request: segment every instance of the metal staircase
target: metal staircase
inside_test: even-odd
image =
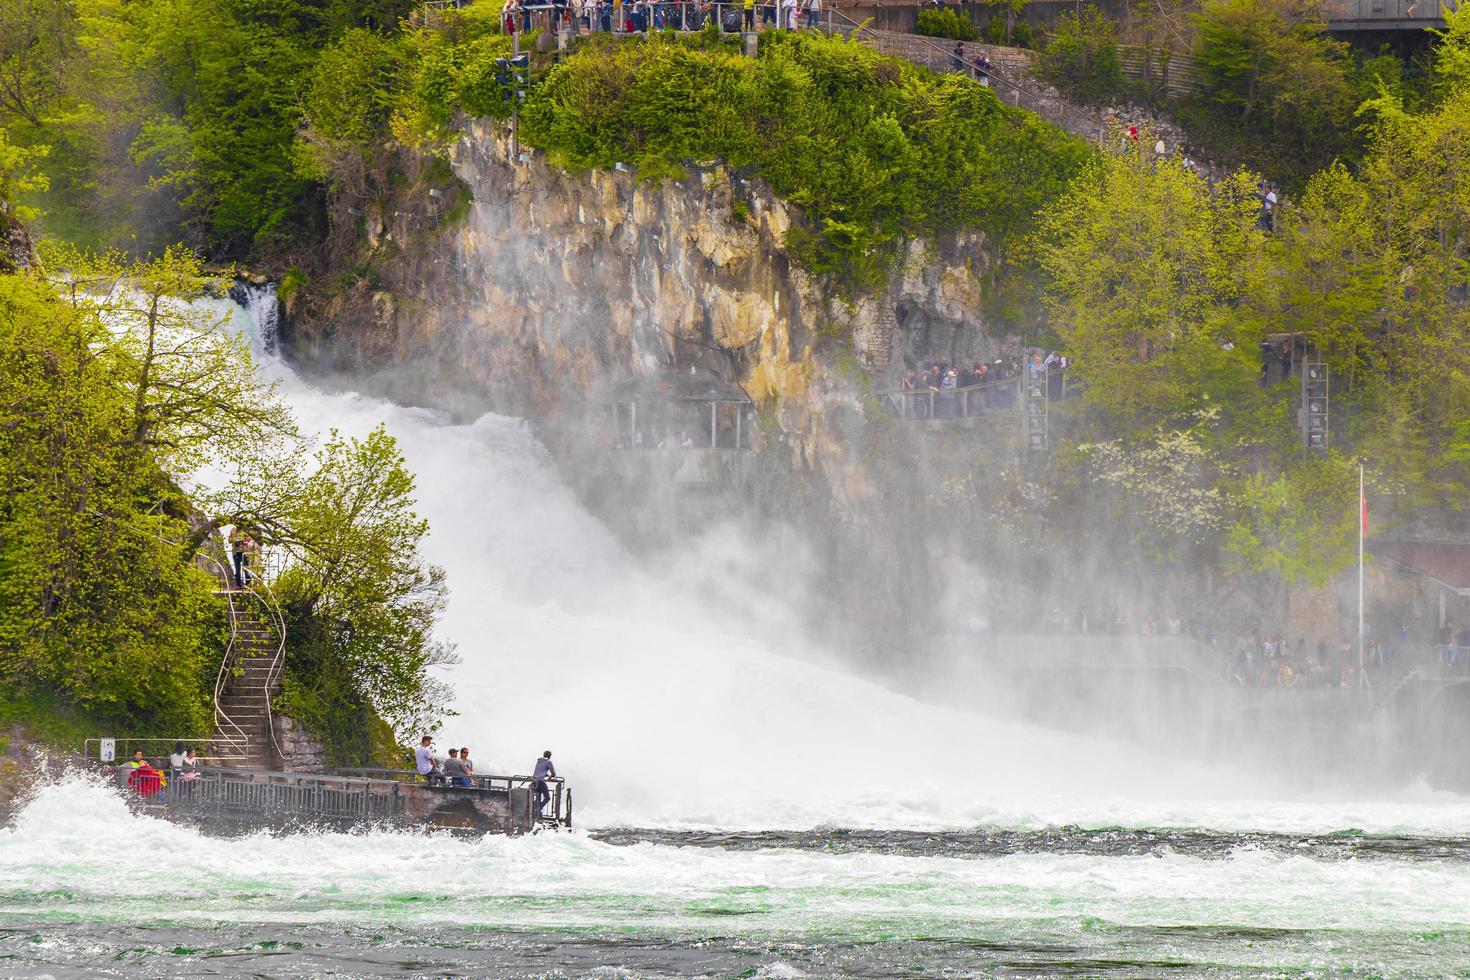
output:
[[[274,767],[281,756],[275,738],[271,702],[279,692],[284,661],[285,639],[285,620],[269,588],[260,580],[243,588],[226,588],[215,593],[227,602],[229,636],[214,688],[215,730],[210,743],[210,755],[218,764],[235,767],[265,769]],[[232,581],[229,572],[221,568],[224,582]]]

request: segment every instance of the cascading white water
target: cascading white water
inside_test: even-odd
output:
[[[1259,827],[1263,818],[1311,828],[1401,823],[1399,804],[1344,804],[1260,802],[1247,775],[1162,762],[1135,746],[994,721],[912,700],[834,668],[814,664],[810,651],[774,651],[715,625],[716,615],[671,576],[640,567],[560,482],[544,450],[521,420],[489,414],[467,425],[356,394],[324,392],[262,349],[263,360],[308,433],[336,428],[359,436],[381,422],[395,435],[418,479],[419,508],[432,527],[425,554],[448,571],[452,597],[441,627],[464,661],[446,674],[458,698],[440,744],[470,744],[482,770],[525,772],[544,747],[574,785],[581,818],[602,824],[798,827],[821,825],[884,827],[966,826],[981,822],[1184,823]],[[252,286],[236,321],[258,341],[267,325],[254,318],[275,305],[264,289]],[[707,546],[727,550],[741,545],[725,535]],[[1451,807],[1470,818],[1470,803]]]

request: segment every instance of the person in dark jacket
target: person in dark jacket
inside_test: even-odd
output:
[[[550,794],[546,779],[556,778],[556,773],[551,760],[552,754],[550,750],[545,750],[541,758],[536,760],[533,772],[533,783],[537,816],[541,816],[544,806],[550,799]]]

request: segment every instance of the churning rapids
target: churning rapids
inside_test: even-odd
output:
[[[399,833],[266,835],[224,840],[130,812],[114,794],[78,775],[37,789],[11,826],[0,829],[0,972],[11,976],[390,975],[603,976],[998,975],[1444,975],[1470,971],[1470,799],[1432,792],[1305,798],[1241,772],[1206,769],[1143,748],[995,721],[917,702],[844,672],[819,652],[781,648],[781,615],[758,624],[710,602],[693,570],[703,564],[740,565],[739,542],[714,533],[675,569],[644,569],[578,503],[522,421],[490,415],[468,425],[354,394],[326,392],[267,358],[306,430],[359,433],[386,422],[418,476],[421,511],[433,524],[428,556],[448,569],[453,596],[442,626],[464,661],[447,675],[458,694],[446,741],[471,744],[484,769],[521,771],[547,746],[576,789],[580,830],[519,838],[429,838]]]

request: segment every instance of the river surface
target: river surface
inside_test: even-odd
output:
[[[0,837],[0,976],[1055,976],[1470,976],[1470,800],[1413,783],[1384,788],[1306,780],[1288,764],[1273,772],[1189,760],[1160,747],[1062,733],[922,703],[854,673],[800,630],[801,587],[773,600],[761,577],[776,560],[801,569],[799,539],[776,527],[760,542],[716,526],[656,561],[633,556],[579,504],[523,421],[490,415],[466,424],[301,379],[270,357],[263,361],[308,431],[361,434],[382,423],[397,437],[419,479],[421,510],[433,525],[425,553],[447,569],[453,594],[442,625],[463,661],[444,675],[457,697],[439,744],[470,744],[481,771],[523,771],[547,747],[576,792],[578,830],[481,840],[387,831],[212,837],[132,811],[108,788],[79,775],[39,787]]]

